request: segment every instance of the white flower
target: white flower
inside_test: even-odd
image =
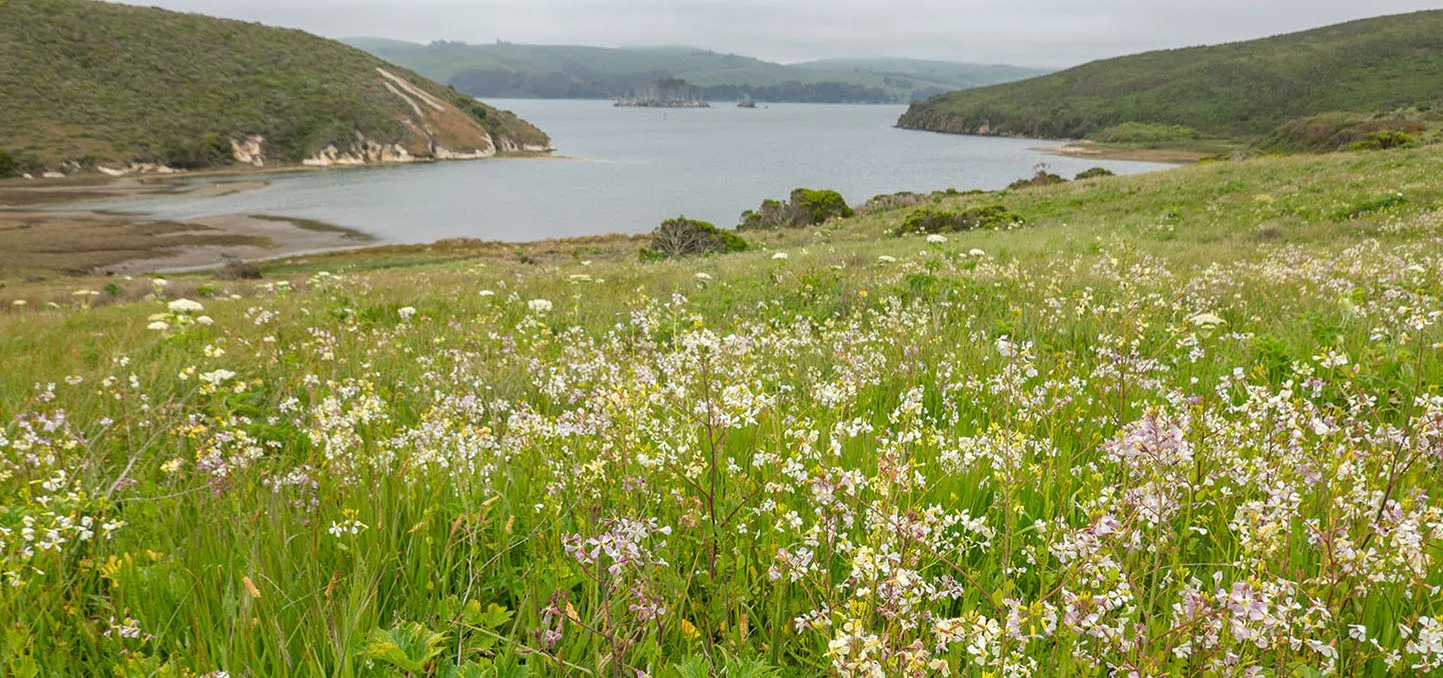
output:
[[[200,374],[199,379],[203,382],[215,386],[217,386],[235,377],[236,373],[232,371],[223,369],[219,369],[212,372]]]
[[[942,244],[948,242],[948,238],[946,236],[939,234],[932,234],[927,236],[926,241],[931,244]]]
[[[161,278],[153,278],[152,281],[153,285],[158,288],[163,288],[168,285],[168,280]]]
[[[533,312],[540,314],[550,312],[553,308],[553,304],[548,300],[539,298],[528,301],[528,308]]]
[[[490,297],[495,295],[494,291],[487,289],[479,291],[479,296],[484,297]]]
[[[712,276],[704,272],[699,272],[694,275],[697,280],[708,281],[712,280]]]
[[[1225,320],[1214,314],[1204,312],[1195,315],[1188,319],[1192,324],[1205,327],[1214,327],[1219,325],[1226,324]]]
[[[772,260],[785,260],[789,258],[788,254],[785,252],[778,252],[772,255]]]
[[[12,305],[18,307],[26,305],[26,300],[20,299],[12,301]]]
[[[894,263],[898,260],[895,257],[887,255],[882,255],[877,258],[880,263]]]
[[[986,255],[986,253],[984,250],[973,248],[968,253],[969,256],[978,257],[982,257]]]
[[[178,299],[168,303],[168,309],[173,313],[193,313],[202,311],[204,308],[200,303],[187,299]]]
[[[403,321],[409,321],[417,312],[415,308],[408,306],[409,307],[404,307],[398,310],[398,314]]]
[[[198,324],[205,326],[213,325],[214,321],[210,316],[203,315],[196,318],[197,325]]]
[[[146,328],[153,331],[164,331],[169,329],[169,324],[163,321],[156,320],[158,321],[151,322]]]

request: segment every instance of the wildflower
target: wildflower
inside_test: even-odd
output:
[[[407,306],[398,310],[398,314],[403,321],[409,321],[417,312],[414,307]]]
[[[694,277],[698,280],[704,281],[708,281],[712,280],[712,276],[704,272],[697,272]]]
[[[926,237],[926,242],[930,244],[943,244],[948,242],[948,238],[946,236],[939,234],[931,234]]]
[[[551,301],[539,298],[530,300],[527,304],[529,309],[533,312],[539,314],[543,314],[549,312],[553,309],[553,305]]]
[[[1226,324],[1225,320],[1214,314],[1205,312],[1199,313],[1189,318],[1189,322],[1200,327],[1210,328],[1220,325]]]
[[[169,324],[160,320],[156,320],[147,325],[147,330],[158,331],[165,331],[169,329]]]
[[[494,290],[484,289],[479,292],[479,296],[484,297],[482,298],[488,297],[495,296]]]
[[[167,308],[173,313],[182,314],[199,312],[205,309],[200,303],[187,299],[178,299],[168,303]]]
[[[879,262],[885,264],[894,263],[898,260],[894,257],[889,255],[881,255],[878,259]]]
[[[12,306],[18,307],[22,307],[27,304],[26,300],[21,299],[17,299],[12,302]]]
[[[972,257],[982,257],[986,255],[985,251],[981,249],[974,248],[968,251],[968,255]]]
[[[772,255],[772,259],[780,261],[781,260],[785,260],[789,258],[788,254],[785,252],[778,252]]]
[[[232,371],[223,369],[219,369],[208,373],[201,374],[199,378],[204,383],[214,386],[218,386],[226,381],[235,377],[236,373]]]
[[[196,318],[196,323],[203,326],[210,326],[214,324],[213,319],[209,316],[203,315]]]

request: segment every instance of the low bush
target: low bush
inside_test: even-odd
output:
[[[921,209],[914,212],[892,233],[896,235],[918,235],[959,232],[983,229],[1005,229],[1025,224],[1025,219],[1011,212],[1004,205],[986,205],[966,208],[960,211],[928,208]]]
[[[1089,179],[1115,176],[1114,172],[1106,168],[1100,167],[1093,167],[1076,175],[1075,179],[1080,181]]]
[[[1419,145],[1418,138],[1405,132],[1391,129],[1385,129],[1366,134],[1362,139],[1349,145],[1349,150],[1359,151],[1378,150],[1387,150],[1397,148],[1413,147]]]
[[[841,194],[833,190],[817,190],[800,188],[792,191],[789,201],[765,200],[758,210],[748,210],[741,215],[738,230],[767,230],[788,227],[794,228],[821,224],[833,218],[847,218],[854,215],[854,211],[849,207]]]
[[[643,261],[649,261],[705,254],[720,254],[744,251],[749,248],[745,240],[733,232],[718,228],[709,222],[694,220],[682,216],[664,221],[653,231],[651,247],[642,250],[640,256]]]
[[[1024,179],[1019,179],[1008,186],[1008,190],[1015,190],[1059,184],[1068,182],[1067,180],[1059,175],[1047,172],[1046,169],[1039,169],[1033,177]]]
[[[16,178],[27,174],[37,174],[44,171],[43,163],[36,157],[29,154],[17,153],[0,149],[0,178]]]

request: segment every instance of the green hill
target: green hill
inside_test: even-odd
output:
[[[724,100],[750,97],[768,101],[830,101],[899,102],[944,91],[997,83],[1036,75],[1042,71],[1017,67],[903,60],[863,60],[786,65],[743,56],[687,47],[645,47],[611,48],[500,43],[484,46],[442,41],[427,45],[375,38],[352,38],[345,42],[473,95],[554,98],[605,98],[621,96],[662,76],[682,78],[700,87],[707,98]]]
[[[315,164],[483,156],[502,151],[549,147],[548,137],[528,123],[354,48],[298,31],[189,14],[85,0],[11,0],[0,5],[0,151],[20,162],[0,160],[0,167],[83,167],[151,163],[190,168],[244,161]]]
[[[1375,112],[1431,102],[1443,95],[1443,11],[1429,11],[1359,21],[1249,42],[1154,52],[1102,61],[1026,81],[948,94],[915,104],[899,122],[901,127],[936,131],[1058,138],[1096,138],[1125,123],[1141,123],[1115,132],[1192,136],[1190,129],[1207,138],[1254,139],[1293,119],[1331,111]],[[1169,132],[1156,126],[1175,126]]]

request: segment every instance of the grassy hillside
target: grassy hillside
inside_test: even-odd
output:
[[[1206,137],[1253,139],[1295,118],[1333,111],[1370,112],[1433,102],[1443,97],[1443,10],[1365,20],[1249,42],[1155,52],[1102,61],[1026,81],[950,94],[915,104],[900,121],[902,127],[946,132],[1000,134],[1055,138],[1089,138],[1125,123],[1188,127]]]
[[[437,147],[459,153],[484,152],[494,146],[546,145],[546,135],[508,113],[498,111],[351,47],[301,32],[215,18],[85,0],[6,0],[0,8],[0,151],[38,158],[44,165],[149,162],[189,167],[223,164],[231,159],[230,140],[263,135],[263,154],[273,162],[298,162],[332,145],[342,152],[362,153],[359,135],[380,146],[399,146],[414,156],[435,156]],[[388,80],[378,69],[393,73],[401,82]]]
[[[1040,71],[1012,67],[901,60],[846,65],[824,62],[817,66],[776,64],[749,57],[684,47],[608,48],[509,44],[479,45],[440,42],[426,45],[371,38],[348,39],[347,43],[478,96],[536,96],[550,98],[617,97],[664,74],[679,77],[703,88],[708,97],[722,99],[750,96],[763,100],[811,100],[908,101],[916,94],[978,86],[1027,77]]]
[[[1431,676],[1442,666],[1443,568],[1443,152],[1408,150],[1203,164],[1161,173],[939,199],[933,210],[1005,208],[1026,224],[933,237],[889,237],[911,208],[755,236],[753,252],[651,264],[582,242],[548,251],[458,242],[265,263],[266,281],[219,282],[206,274],[77,282],[89,291],[21,283],[0,290],[0,665],[5,675],[254,676],[994,676]]]

